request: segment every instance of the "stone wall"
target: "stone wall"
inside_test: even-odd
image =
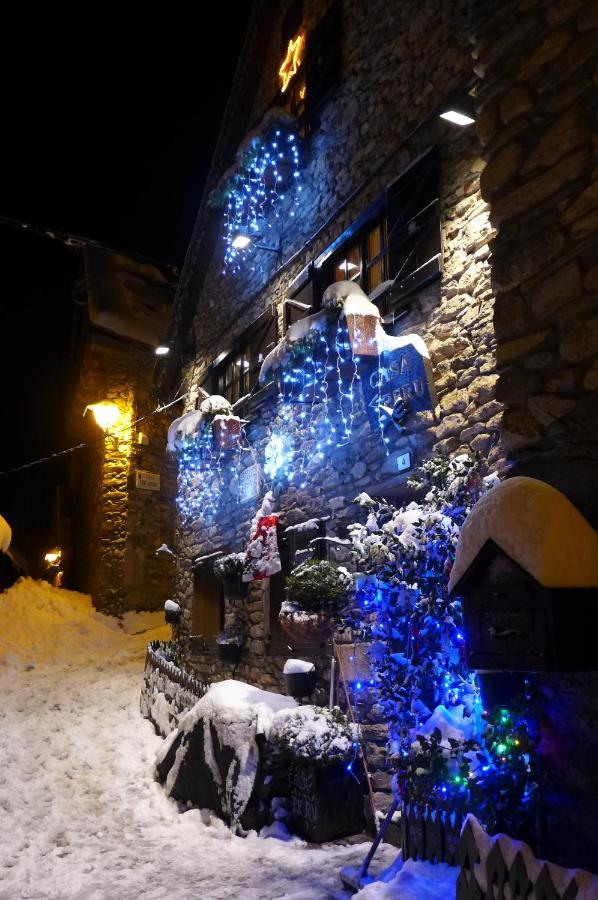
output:
[[[497,397],[506,405],[501,424],[502,445],[514,464],[513,473],[541,478],[563,491],[589,520],[598,528],[598,185],[598,107],[595,100],[598,77],[598,6],[581,0],[523,0],[502,5],[499,13],[483,24],[474,49],[475,68],[481,79],[477,125],[487,164],[482,174],[481,193],[488,203],[496,233],[491,241],[498,371]],[[594,726],[598,715],[598,675],[594,673],[539,675],[536,680],[539,693],[549,842],[544,851],[554,861],[598,871],[598,836],[594,817],[598,802],[598,737]],[[578,611],[579,627],[586,627],[585,613]]]
[[[482,195],[491,206],[491,221],[498,231],[492,242],[492,280],[496,296],[495,329],[498,342],[499,395],[506,407],[501,427],[502,443],[520,473],[533,474],[561,488],[594,524],[598,523],[598,504],[596,500],[598,445],[598,246],[596,239],[598,216],[596,79],[598,22],[594,5],[581,2],[529,2],[508,4],[493,22],[492,31],[483,31],[475,51],[475,69],[481,77],[477,126],[487,162],[481,181]]]
[[[164,541],[172,541],[174,529],[175,466],[165,455],[164,438],[167,426],[167,415],[153,416],[133,427],[135,420],[152,412],[156,404],[151,394],[151,351],[134,348],[129,342],[94,335],[84,355],[72,416],[73,435],[91,442],[73,462],[70,476],[74,517],[74,558],[67,570],[67,580],[73,587],[91,592],[96,607],[103,612],[119,615],[129,609],[159,609],[172,590],[173,567],[169,559],[157,558],[154,551]],[[114,428],[117,437],[103,436],[89,413],[82,419],[86,406],[104,400],[115,403],[121,411],[121,420]],[[159,493],[135,489],[135,469],[161,473],[161,487]],[[137,434],[141,429],[150,441],[146,447],[137,444]]]
[[[501,407],[495,396],[495,353],[489,243],[493,233],[478,185],[483,166],[474,129],[458,129],[437,119],[438,100],[472,77],[470,51],[463,43],[459,4],[405,3],[392,8],[378,1],[366,5],[348,0],[343,5],[343,80],[321,113],[321,127],[303,150],[301,203],[292,220],[282,210],[284,260],[303,248],[292,262],[276,271],[273,255],[264,253],[240,274],[223,276],[220,247],[212,259],[199,298],[194,326],[196,354],[185,367],[184,384],[191,389],[187,409],[193,409],[207,365],[234,342],[261,312],[274,303],[281,320],[285,290],[298,272],[336,239],[409,165],[434,145],[438,149],[443,247],[443,277],[414,295],[401,319],[387,328],[397,334],[417,333],[428,343],[439,402],[438,419],[425,414],[409,418],[406,434],[394,439],[388,457],[378,434],[371,430],[360,401],[356,399],[352,441],[321,461],[308,463],[304,488],[274,484],[278,510],[286,527],[314,516],[332,516],[327,528],[331,534],[359,514],[351,500],[362,490],[395,497],[406,496],[406,474],[397,474],[397,455],[410,451],[414,467],[436,447],[447,452],[469,449],[478,450],[493,468],[504,462],[497,442]],[[238,502],[239,471],[260,459],[272,435],[293,427],[297,434],[304,428],[298,407],[280,408],[274,392],[249,405],[247,435],[254,451],[224,462],[219,473],[221,494],[217,516],[178,521],[176,597],[184,612],[176,632],[187,647],[186,664],[210,682],[233,675],[265,688],[283,690],[282,665],[291,652],[314,659],[318,668],[320,699],[327,695],[330,648],[290,648],[270,622],[268,582],[252,583],[246,603],[251,633],[241,663],[233,670],[219,661],[214,643],[191,635],[194,559],[221,548],[244,549],[258,501]],[[383,750],[386,733],[365,691],[359,707],[379,805],[385,807],[390,787]],[[252,116],[258,122],[274,92],[279,46],[274,36]],[[306,17],[318,18],[325,5],[314,1],[305,3]],[[352,193],[354,197],[335,215],[334,211]]]

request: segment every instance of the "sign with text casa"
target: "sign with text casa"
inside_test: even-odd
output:
[[[160,491],[160,473],[153,473],[142,470],[135,470],[135,487],[139,489],[151,491]]]
[[[416,334],[402,337],[387,336],[379,358],[361,358],[360,362],[364,401],[371,427],[375,430],[394,428],[398,431],[405,430],[402,422],[418,412],[429,411],[436,412],[437,399],[433,381],[431,363],[425,342]]]

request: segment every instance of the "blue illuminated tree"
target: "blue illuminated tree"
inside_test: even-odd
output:
[[[425,463],[411,484],[423,499],[400,508],[362,494],[356,500],[367,512],[367,522],[349,527],[358,567],[356,605],[348,623],[370,645],[377,695],[389,727],[389,749],[403,796],[409,800],[456,801],[477,813],[490,828],[510,826],[509,814],[531,799],[535,783],[533,741],[527,717],[514,706],[490,713],[484,711],[478,678],[467,666],[461,600],[448,594],[448,582],[461,527],[470,508],[494,480],[482,477],[478,460],[463,454],[452,459],[438,454]]]

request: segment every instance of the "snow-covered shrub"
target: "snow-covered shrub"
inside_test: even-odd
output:
[[[338,707],[331,709],[315,706],[306,705],[291,711],[284,711],[276,716],[269,740],[282,752],[289,755],[295,762],[328,764],[345,761],[355,756],[357,748],[357,726],[349,721]]]
[[[227,399],[219,395],[212,395],[203,400],[200,406],[200,411],[204,419],[211,420],[217,415],[230,415],[232,412],[232,405]]]
[[[243,573],[246,555],[243,551],[238,553],[231,553],[220,557],[215,560],[213,564],[213,570],[215,575],[219,578],[240,577]]]
[[[332,614],[338,613],[353,584],[351,576],[343,567],[336,567],[327,561],[323,560],[311,559],[303,563],[294,569],[287,578],[287,594],[290,607],[289,611],[301,610],[309,612],[324,612]]]

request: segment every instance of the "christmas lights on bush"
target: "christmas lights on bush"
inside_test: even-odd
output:
[[[530,712],[531,689],[528,683],[525,697],[495,711],[484,710],[479,679],[467,666],[461,602],[447,595],[447,584],[460,528],[470,507],[485,488],[477,463],[464,455],[451,461],[438,455],[425,464],[422,478],[413,480],[413,486],[427,489],[424,502],[398,509],[390,504],[374,501],[363,493],[357,500],[367,511],[367,523],[349,526],[357,565],[356,601],[345,623],[375,648],[370,659],[377,698],[389,726],[389,748],[404,800],[448,802],[475,813],[487,827],[529,833],[533,826],[533,801],[537,793],[536,727]],[[373,686],[361,678],[352,685],[356,695]]]

